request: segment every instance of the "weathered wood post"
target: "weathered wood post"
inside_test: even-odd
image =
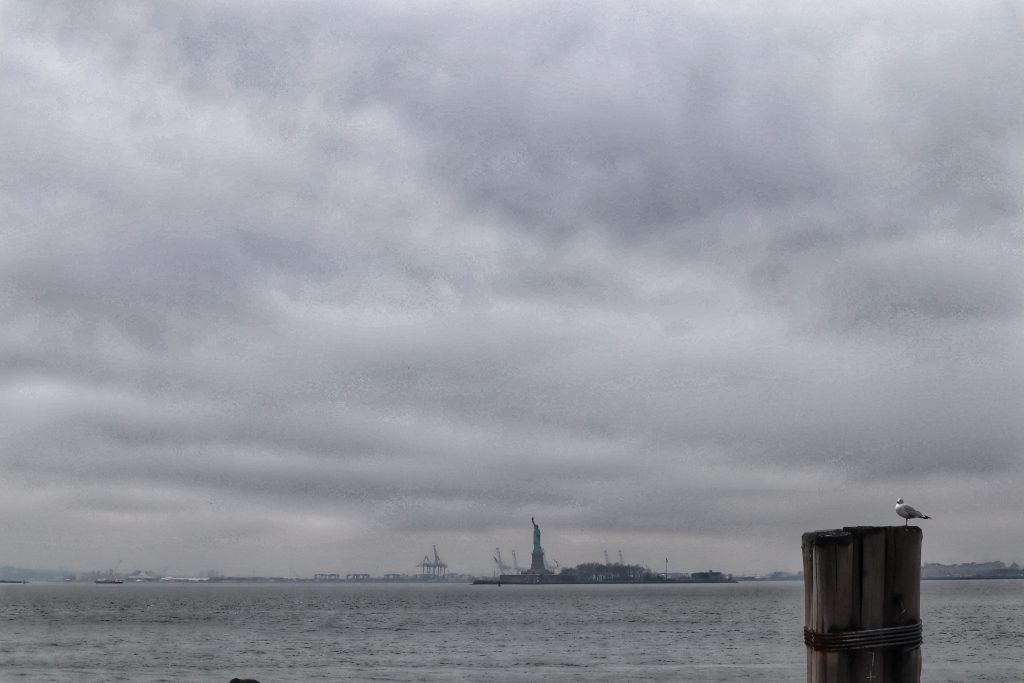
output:
[[[846,527],[842,529],[804,533],[802,537],[805,596],[805,621],[804,636],[807,647],[807,683],[849,683],[863,681],[875,683],[919,683],[921,674],[920,574],[922,533],[918,526]]]

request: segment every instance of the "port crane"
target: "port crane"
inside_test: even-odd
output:
[[[520,573],[521,569],[518,563],[517,557],[515,548],[512,551],[513,565],[513,569],[516,573]]]
[[[500,548],[496,548],[496,555],[492,557],[497,567],[499,575],[506,573],[512,568],[505,564],[502,557]]]
[[[604,556],[606,566],[611,564],[609,556],[607,549],[604,550]]]
[[[445,575],[447,570],[448,566],[447,564],[442,562],[439,556],[435,544],[433,550],[435,566],[439,576]]]
[[[623,558],[623,554],[621,549],[619,549],[618,552],[619,564],[624,566],[625,564]]]
[[[438,553],[435,544],[433,547],[433,561],[429,555],[425,555],[422,561],[417,565],[421,570],[421,576],[424,578],[440,578],[445,577],[448,565],[441,560]]]

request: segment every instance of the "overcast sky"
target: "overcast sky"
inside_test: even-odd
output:
[[[899,524],[892,507],[900,495],[935,519],[923,522],[925,561],[1023,560],[1024,238],[1024,40],[1021,5],[1009,2],[683,3],[555,2],[7,2],[0,13],[0,565],[241,573],[411,572],[434,543],[453,571],[490,573],[495,546],[528,562],[534,515],[549,558],[570,565],[623,551],[626,561],[679,570],[798,570],[801,532],[847,525]]]

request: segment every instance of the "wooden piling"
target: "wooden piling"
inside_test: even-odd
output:
[[[845,527],[841,529],[804,533],[802,539],[805,592],[805,642],[807,646],[807,683],[848,683],[864,681],[875,683],[920,683],[921,669],[920,638],[920,578],[922,533],[919,527],[895,526],[891,527]]]

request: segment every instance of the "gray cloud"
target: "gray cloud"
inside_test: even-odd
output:
[[[820,13],[806,7],[553,5],[408,7],[353,3],[15,3],[3,5],[0,42],[0,208],[0,460],[6,473],[0,519],[21,531],[0,548],[11,561],[106,567],[112,555],[140,565],[251,572],[251,552],[272,571],[407,571],[434,542],[456,568],[483,572],[494,545],[527,547],[531,514],[544,523],[546,548],[564,563],[594,559],[602,549],[622,547],[634,558],[677,555],[698,567],[796,568],[793,546],[801,531],[851,523],[885,523],[899,494],[949,519],[928,546],[928,559],[988,559],[1018,533],[1014,515],[991,521],[1003,541],[988,547],[967,529],[983,514],[973,499],[1020,483],[1022,385],[1020,227],[1021,45],[1012,9],[994,2],[956,11],[913,2],[883,9],[866,3]]]

